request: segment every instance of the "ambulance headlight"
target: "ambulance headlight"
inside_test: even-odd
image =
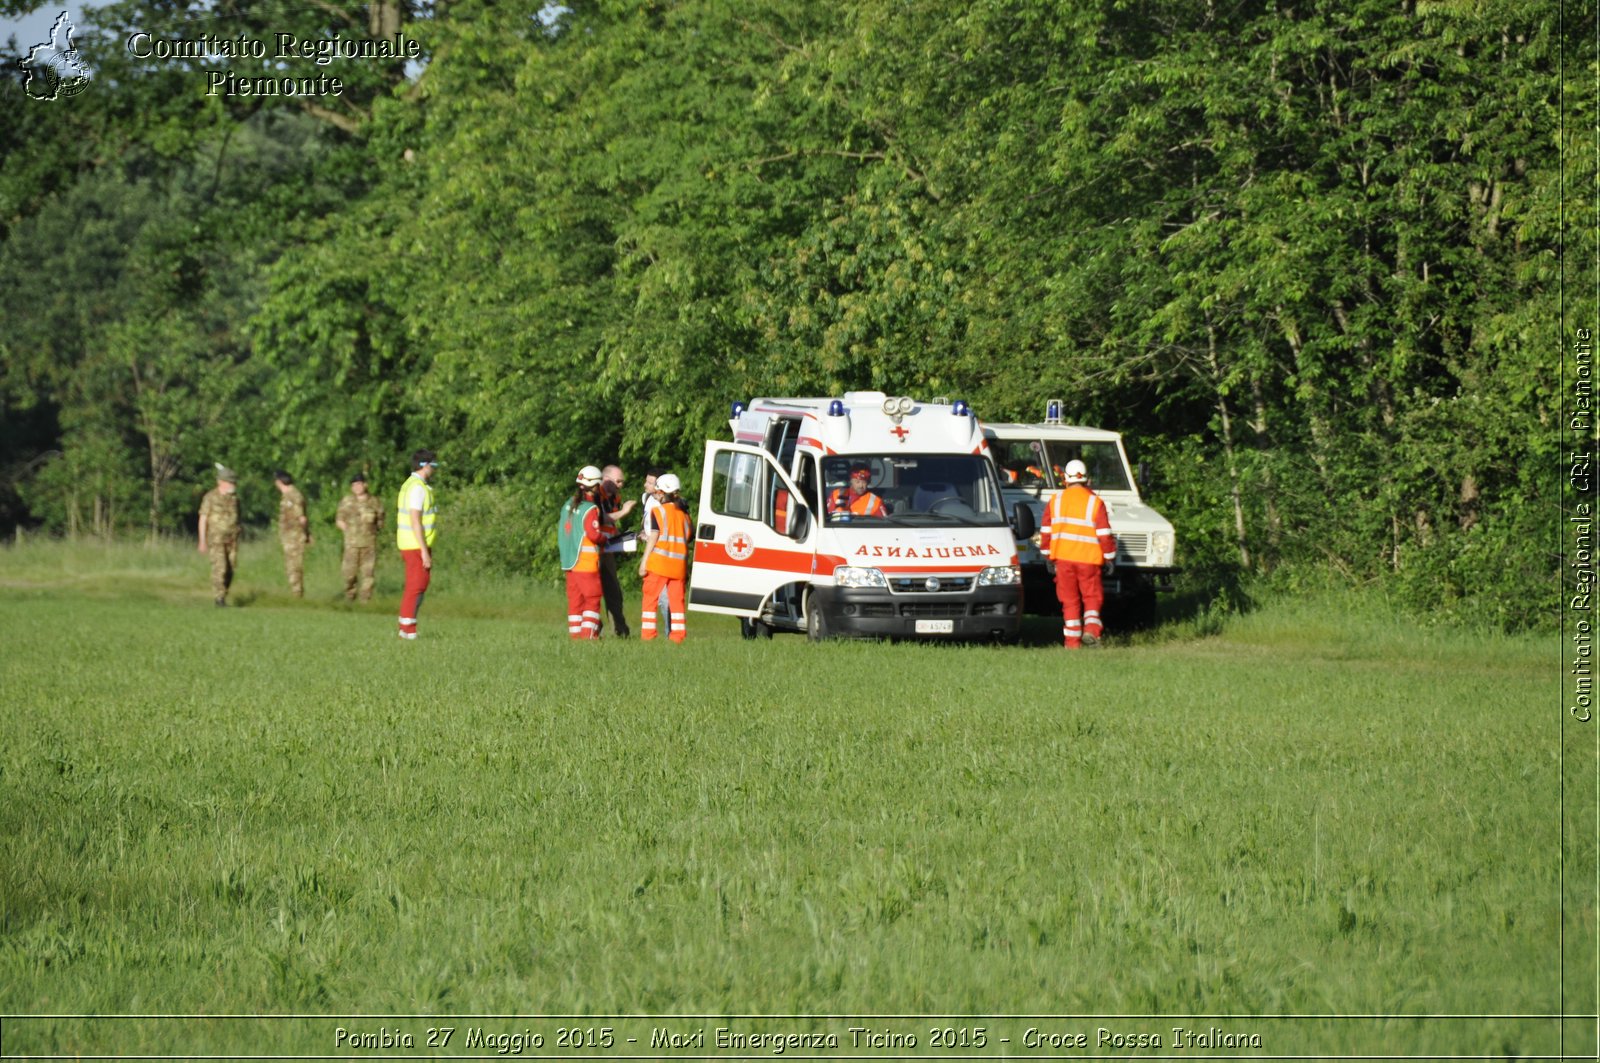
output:
[[[1173,564],[1175,544],[1175,534],[1170,531],[1156,531],[1151,535],[1149,560],[1151,565],[1159,567],[1167,567]]]
[[[870,567],[840,566],[834,570],[835,581],[838,587],[858,589],[875,588],[888,589],[887,577],[880,569]]]
[[[1015,585],[1021,582],[1021,571],[1019,566],[1013,565],[993,566],[984,568],[980,573],[977,581],[979,586],[1000,586]]]

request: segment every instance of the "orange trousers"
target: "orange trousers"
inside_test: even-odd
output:
[[[1063,633],[1064,645],[1068,648],[1080,648],[1084,634],[1098,640],[1102,632],[1100,611],[1103,601],[1102,566],[1058,560],[1055,561],[1057,594],[1062,606],[1064,622]]]
[[[680,644],[685,638],[685,579],[672,579],[650,571],[644,578],[643,589],[643,614],[641,620],[641,639],[654,640],[658,634],[659,600],[662,590],[667,592],[670,614],[670,640]]]

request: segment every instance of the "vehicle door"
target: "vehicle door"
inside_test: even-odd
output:
[[[815,523],[790,477],[778,467],[773,456],[760,448],[736,443],[711,441],[706,444],[692,568],[689,583],[689,609],[747,617],[757,616],[764,601],[786,583],[809,580],[813,570]]]

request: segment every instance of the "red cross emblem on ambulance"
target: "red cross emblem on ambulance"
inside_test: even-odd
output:
[[[754,554],[754,541],[747,533],[740,531],[730,536],[726,548],[727,555],[734,561],[745,561]]]
[[[902,445],[905,441],[910,432],[901,425],[897,425],[889,431],[897,436]]]

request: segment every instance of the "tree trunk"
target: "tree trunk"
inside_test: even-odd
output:
[[[1326,492],[1332,489],[1327,465],[1333,433],[1319,405],[1320,389],[1311,382],[1311,375],[1305,359],[1302,341],[1296,324],[1281,305],[1277,311],[1279,326],[1289,346],[1300,393],[1304,400],[1298,404],[1304,411],[1304,419],[1310,435],[1310,455],[1317,469],[1321,487]]]
[[[164,489],[164,479],[155,469],[154,455],[152,454],[151,498],[147,542],[153,546],[157,542],[159,530],[159,517]]]
[[[368,4],[369,36],[375,39],[391,38],[401,29],[401,12],[400,3],[379,1]]]
[[[1277,504],[1275,479],[1271,462],[1272,446],[1269,429],[1267,406],[1259,375],[1252,375],[1251,384],[1254,415],[1251,425],[1254,435],[1255,448],[1260,456],[1263,496],[1266,513],[1268,543],[1274,555],[1281,544],[1281,518]]]
[[[1242,567],[1247,570],[1252,566],[1247,536],[1247,527],[1242,505],[1242,491],[1231,425],[1231,415],[1223,387],[1217,352],[1216,330],[1214,326],[1207,324],[1207,355],[1220,418],[1221,438],[1226,466],[1230,481],[1230,493],[1233,507],[1236,538]]]

